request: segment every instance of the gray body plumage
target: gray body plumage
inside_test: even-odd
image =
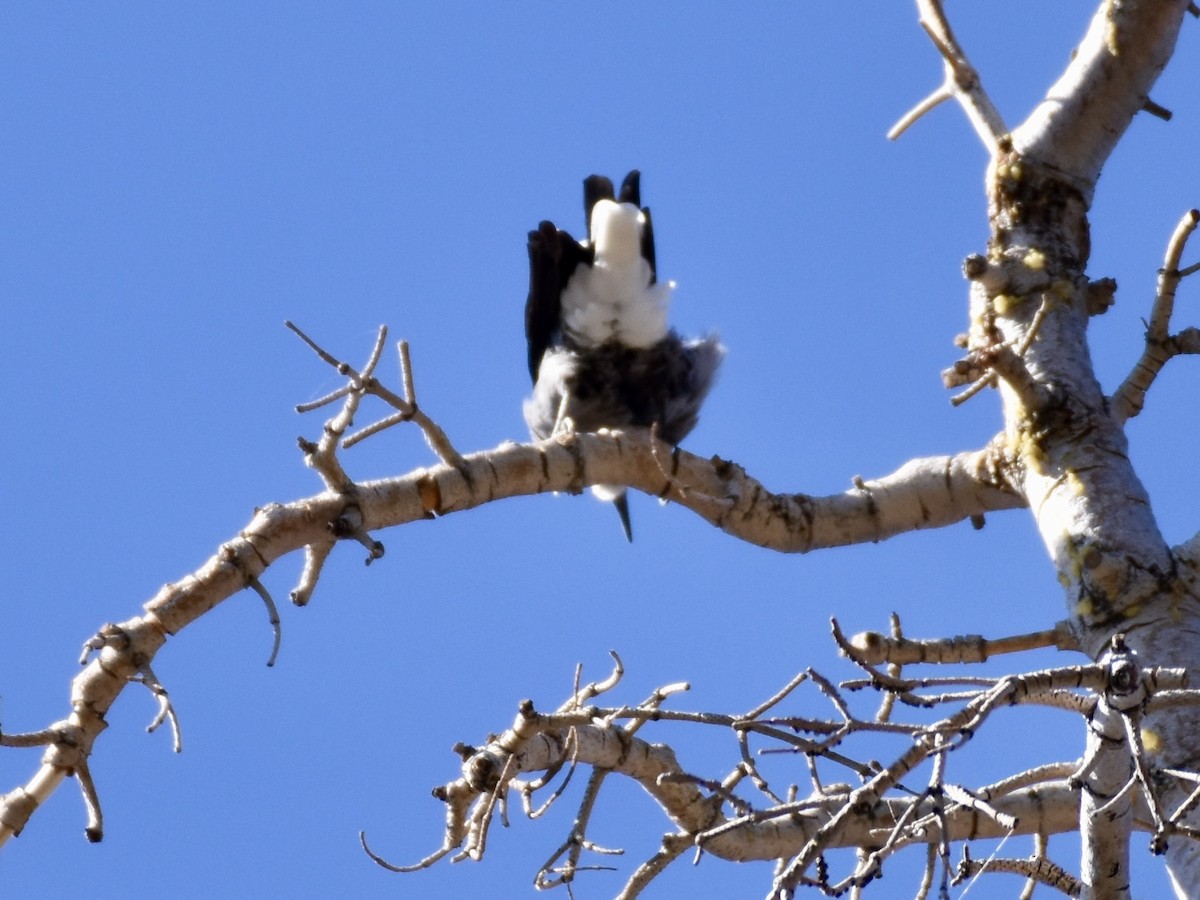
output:
[[[660,438],[676,445],[695,427],[702,404],[713,383],[724,349],[715,337],[684,341],[672,330],[664,339],[648,348],[632,348],[612,341],[595,347],[575,346],[569,339],[545,352],[532,396],[524,403],[524,417],[533,435],[540,440],[550,436],[561,413],[570,418],[576,430],[587,432],[600,430],[658,426]]]
[[[533,394],[524,404],[524,417],[534,438],[545,439],[568,422],[578,432],[657,426],[661,439],[676,445],[693,429],[725,351],[715,336],[684,341],[666,323],[673,282],[658,282],[650,210],[640,207],[640,176],[636,170],[628,175],[616,197],[609,179],[593,175],[583,182],[589,239],[579,242],[546,220],[529,235],[530,290],[526,308],[526,329]],[[593,492],[616,503],[627,537],[631,534],[624,488],[600,485]]]

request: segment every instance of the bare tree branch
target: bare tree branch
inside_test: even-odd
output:
[[[888,133],[888,139],[896,139],[921,116],[944,101],[952,98],[957,99],[991,157],[995,156],[1008,130],[990,98],[984,90],[979,76],[956,39],[946,17],[942,0],[918,0],[919,22],[944,59],[945,80],[939,88],[903,117]]]
[[[943,526],[990,511],[1020,507],[1023,501],[1004,482],[1004,462],[993,449],[910,462],[892,475],[869,483],[858,478],[852,491],[828,497],[771,494],[736,465],[717,458],[708,461],[660,443],[649,433],[566,434],[534,446],[509,444],[464,458],[435,438],[430,443],[452,462],[382,481],[354,483],[337,458],[338,443],[364,395],[389,393],[371,375],[387,333],[382,328],[363,375],[337,360],[304,335],[307,344],[349,379],[349,390],[331,396],[343,399],[343,409],[325,428],[321,442],[301,442],[308,459],[330,490],[303,500],[262,507],[238,537],[226,543],[199,570],[165,587],[145,605],[145,615],[106,627],[84,649],[99,654],[76,679],[72,695],[80,698],[47,759],[29,784],[0,800],[0,845],[16,833],[65,773],[77,771],[104,725],[104,715],[128,682],[138,680],[165,640],[247,585],[258,590],[261,573],[281,556],[304,547],[307,561],[292,600],[301,606],[310,599],[325,558],[337,539],[354,539],[369,548],[368,562],[383,556],[383,545],[369,535],[375,530],[470,508],[505,497],[552,491],[578,492],[595,483],[625,483],[692,508],[731,534],[759,544],[793,552],[881,539],[911,530]],[[416,420],[417,409],[403,399],[405,417]],[[405,364],[406,390],[411,399],[411,372]],[[272,612],[269,594],[257,591]]]
[[[1055,171],[1089,197],[1104,163],[1136,114],[1144,108],[1151,88],[1172,55],[1182,20],[1190,4],[1185,0],[1141,0],[1127,3],[1100,3],[1086,34],[1060,79],[1049,89],[1044,100],[1012,134],[1014,148],[1026,159]]]
[[[414,866],[396,866],[370,854],[380,863],[399,872],[424,867],[457,850],[456,858],[481,858],[492,811],[524,771],[558,771],[565,763],[594,766],[592,784],[610,773],[635,779],[657,802],[676,829],[664,836],[661,848],[634,873],[621,896],[634,897],[691,845],[725,860],[789,859],[777,874],[773,897],[807,884],[835,895],[859,888],[880,875],[889,856],[912,844],[927,843],[948,884],[950,842],[1022,834],[1040,835],[1042,851],[1032,863],[1002,862],[993,867],[966,863],[957,870],[959,879],[989,872],[1015,872],[1045,883],[1073,884],[1073,876],[1044,858],[1044,836],[1077,828],[1078,789],[1096,790],[1107,755],[1142,774],[1119,782],[1117,794],[1141,812],[1149,809],[1158,833],[1193,837],[1188,827],[1175,824],[1195,800],[1192,796],[1170,818],[1153,812],[1159,805],[1156,783],[1145,766],[1139,714],[1147,698],[1183,693],[1190,704],[1200,704],[1200,692],[1182,690],[1186,674],[1178,670],[1141,670],[1125,650],[1102,664],[1046,670],[998,679],[959,679],[987,685],[981,690],[943,699],[959,706],[951,715],[929,725],[875,725],[853,716],[834,684],[813,671],[795,679],[752,712],[759,714],[783,701],[806,679],[816,683],[843,721],[804,721],[790,718],[735,720],[719,714],[681,712],[660,707],[673,688],[664,688],[636,707],[580,707],[578,688],[556,712],[539,715],[528,700],[522,703],[512,727],[479,748],[463,748],[464,776],[434,791],[446,803],[447,815],[442,847]],[[833,746],[862,729],[908,740],[908,748],[886,764],[859,767],[865,784],[821,786],[814,777],[814,792],[803,799],[794,790],[781,802],[755,779],[752,784],[771,804],[762,808],[735,792],[750,773],[741,765],[720,783],[685,772],[670,747],[632,736],[640,725],[664,719],[720,728],[748,729],[768,740],[792,740],[772,723],[787,725],[792,732],[819,731],[828,737],[804,744],[808,759],[834,760]],[[1088,717],[1103,706],[1118,728],[1106,747],[1095,750],[1084,763],[1053,763],[974,790],[946,780],[949,753],[987,726],[994,712],[1014,704],[1037,703],[1056,692],[1075,692],[1076,704],[1062,706]],[[539,876],[540,882],[570,884],[582,870],[578,856],[589,849],[601,852],[586,836],[586,821],[596,793],[589,787],[569,836]],[[841,847],[872,847],[841,880],[831,882],[823,854]],[[904,786],[902,779],[927,760],[932,766],[928,788],[917,793]],[[1177,777],[1200,783],[1200,775],[1182,771]],[[570,857],[565,867],[547,868],[564,854]],[[889,692],[898,688],[881,681],[876,686]],[[1089,871],[1082,883],[1099,884]]]
[[[270,665],[280,646],[279,613],[260,577],[279,557],[303,547],[306,561],[292,602],[308,603],[335,543],[352,539],[368,549],[367,563],[384,557],[376,530],[523,495],[623,484],[676,503],[742,541],[789,553],[874,541],[1028,506],[1063,586],[1070,618],[1052,629],[990,641],[975,635],[929,640],[906,638],[894,616],[891,633],[846,637],[834,622],[834,637],[861,676],[841,683],[808,669],[744,715],[670,710],[664,702],[687,685],[670,684],[634,706],[591,704],[621,682],[621,659],[608,679],[581,687],[578,672],[568,701],[548,714],[523,701],[512,726],[477,747],[459,746],[463,774],[434,792],[446,804],[441,846],[413,865],[396,866],[362,845],[376,863],[400,872],[483,855],[497,814],[505,825],[514,787],[531,818],[562,799],[577,767],[592,766],[570,830],[534,879],[538,887],[570,886],[585,870],[584,854],[615,855],[588,836],[592,812],[609,778],[628,777],[643,786],[670,821],[659,848],[632,874],[621,895],[635,897],[689,849],[727,859],[776,861],[771,897],[789,900],[802,885],[856,897],[900,849],[927,845],[919,895],[949,892],[951,842],[1034,834],[1033,856],[975,861],[965,849],[956,880],[1010,873],[1059,889],[1070,896],[1127,898],[1131,833],[1150,830],[1153,852],[1171,851],[1175,875],[1198,866],[1200,780],[1193,743],[1200,692],[1187,689],[1187,669],[1145,666],[1134,650],[1152,648],[1158,661],[1194,664],[1195,602],[1200,595],[1200,535],[1168,551],[1127,453],[1123,430],[1170,357],[1200,353],[1200,328],[1170,332],[1177,284],[1200,266],[1180,267],[1186,242],[1200,223],[1200,211],[1185,214],[1168,246],[1140,360],[1109,402],[1101,393],[1087,350],[1088,319],[1111,306],[1115,282],[1088,279],[1091,198],[1101,168],[1138,111],[1171,118],[1148,94],[1173,49],[1183,15],[1197,9],[1185,0],[1102,2],[1071,64],[1033,112],[1011,136],[951,28],[941,0],[917,0],[921,24],[944,61],[945,82],[893,127],[891,138],[948,98],[959,102],[989,153],[990,245],[966,261],[972,304],[966,356],[944,375],[958,403],[996,386],[1004,402],[1004,430],[981,450],[914,460],[892,473],[829,496],[771,492],[732,461],[694,456],[659,440],[656,430],[559,435],[536,445],[511,444],[464,457],[418,404],[407,344],[399,343],[401,390],[391,391],[376,374],[388,337],[382,326],[361,372],[289,326],[346,384],[299,411],[340,404],[318,439],[299,442],[326,489],[313,497],[266,507],[195,572],[161,590],[136,618],[105,626],[84,645],[84,671],[72,682],[70,717],[30,734],[0,735],[4,747],[46,749],[30,782],[0,797],[0,845],[17,833],[66,776],[74,776],[84,798],[89,840],[103,837],[102,802],[88,762],[110,706],[129,683],[142,683],[158,703],[151,730],[168,721],[181,747],[176,710],[150,664],[168,638],[247,586],[260,596],[274,631]],[[1063,710],[1087,722],[1088,747],[1078,764],[1055,762],[973,789],[951,779],[955,751],[993,724],[997,711],[1022,703]],[[338,455],[358,442],[409,420],[419,427],[440,463],[394,478],[356,483]],[[736,743],[736,763],[717,778],[688,772],[671,746],[640,737],[642,727],[664,720],[718,730]],[[1001,653],[1049,646],[1084,651],[1100,662],[1003,676],[915,676],[905,665],[985,660]],[[1047,835],[1079,830],[1085,848],[1078,879],[1047,856]],[[811,784],[810,794],[778,783],[768,760],[790,759]],[[808,690],[829,710],[819,718],[786,715],[785,703]],[[362,402],[373,395],[391,409],[383,418],[347,435]],[[853,847],[859,851],[841,879],[830,875],[832,850]],[[855,750],[864,737],[898,744],[883,761]],[[878,711],[858,714],[864,688],[886,695]]]
[[[958,864],[952,884],[957,886],[984,873],[993,874],[1015,874],[1025,876],[1031,885],[1040,884],[1054,888],[1068,897],[1080,897],[1084,886],[1061,867],[1040,856],[1024,859],[990,858],[986,860],[971,859],[968,847],[964,847],[962,862]],[[1030,890],[1021,897],[1032,895]]]
[[[882,664],[947,663],[981,662],[1001,654],[1024,651],[1041,647],[1053,646],[1060,650],[1078,650],[1078,643],[1067,622],[1063,621],[1051,630],[990,640],[978,635],[968,635],[930,640],[918,640],[885,636],[877,632],[864,632],[854,635],[849,643],[863,660],[874,665]]]
[[[1189,346],[1189,338],[1169,334],[1176,292],[1183,275],[1179,268],[1181,259],[1188,240],[1200,223],[1200,210],[1190,209],[1180,220],[1168,244],[1163,266],[1159,271],[1157,291],[1145,337],[1145,349],[1132,371],[1115,393],[1111,402],[1112,415],[1118,423],[1123,423],[1138,414],[1143,407],[1146,393],[1165,364],[1174,356],[1197,350]]]

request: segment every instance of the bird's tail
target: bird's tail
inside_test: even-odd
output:
[[[592,489],[593,494],[599,499],[611,502],[619,515],[624,533],[628,541],[632,543],[632,530],[626,488],[610,485],[595,485]]]
[[[613,504],[620,518],[623,529],[628,542],[632,543],[633,540],[627,493],[623,491],[617,498],[613,500]]]

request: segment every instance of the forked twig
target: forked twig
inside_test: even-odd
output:
[[[896,139],[923,115],[947,100],[957,99],[990,156],[995,157],[1008,130],[1002,118],[982,86],[980,78],[954,35],[944,11],[942,0],[918,0],[919,23],[944,60],[945,77],[942,85],[902,117],[888,132],[888,139]]]
[[[380,326],[371,354],[361,373],[323,348],[289,320],[284,324],[306,343],[320,358],[348,380],[347,384],[317,400],[296,406],[297,412],[307,412],[344,398],[342,413],[326,425],[326,434],[332,438],[332,446],[317,445],[317,462],[324,463],[338,444],[345,449],[398,423],[411,421],[418,425],[430,446],[443,462],[461,470],[465,468],[465,462],[442,429],[419,408],[416,399],[410,354],[407,341],[399,341],[398,349],[403,395],[399,395],[384,386],[374,375],[386,343],[387,326]],[[368,394],[378,397],[398,411],[350,435],[344,435],[362,398]],[[313,466],[321,470],[315,461]]]
[[[1200,332],[1194,328],[1188,328],[1174,335],[1169,332],[1178,285],[1183,278],[1196,272],[1200,264],[1181,270],[1179,265],[1188,240],[1200,224],[1200,210],[1190,209],[1179,221],[1168,244],[1163,266],[1159,271],[1156,294],[1145,336],[1145,347],[1140,358],[1113,396],[1110,404],[1112,417],[1119,423],[1123,423],[1139,414],[1144,405],[1146,394],[1161,370],[1170,359],[1178,355],[1200,353]]]

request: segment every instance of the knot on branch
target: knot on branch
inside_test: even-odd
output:
[[[56,722],[43,733],[53,739],[47,741],[47,748],[42,757],[43,765],[55,767],[73,774],[81,767],[85,765],[96,737],[69,719]]]
[[[1128,711],[1143,704],[1149,695],[1149,687],[1136,653],[1126,645],[1124,633],[1112,636],[1110,647],[1102,662],[1107,668],[1107,681],[1104,693],[1105,700],[1112,708],[1123,711]]]
[[[381,542],[371,537],[364,527],[364,519],[361,509],[351,501],[344,509],[341,515],[332,521],[328,526],[330,534],[337,539],[354,539],[367,549],[369,554],[365,561],[365,565],[369,565],[374,561],[384,556],[385,548]]]
[[[92,653],[108,648],[112,649],[118,654],[125,654],[132,645],[132,639],[126,630],[119,625],[112,623],[104,623],[97,633],[84,642],[79,661],[80,665],[86,665]],[[107,668],[102,661],[101,666]]]
[[[476,750],[465,759],[462,769],[463,777],[470,788],[477,793],[482,794],[494,792],[501,786],[501,778],[512,755],[490,745],[482,750]]]
[[[994,300],[998,297],[1021,298],[1033,296],[1051,289],[1062,290],[1057,284],[1058,277],[1050,267],[1051,262],[1041,250],[1023,248],[991,256],[972,254],[965,259],[962,267],[964,276],[985,291],[987,296]]]
[[[1118,286],[1116,279],[1109,277],[1099,279],[1088,282],[1085,297],[1087,311],[1090,316],[1099,316],[1107,312],[1115,303],[1115,296]]]
[[[84,642],[79,660],[80,665],[87,665],[93,654],[99,653],[94,662],[106,676],[123,681],[133,679],[149,662],[166,639],[166,631],[155,615],[149,615],[122,623],[105,623],[97,633]],[[72,705],[78,711],[83,712],[92,709],[97,686],[78,688],[73,692]]]
[[[0,826],[19,836],[30,818],[39,805],[37,798],[31,795],[22,788],[18,787],[12,791],[0,796]]]

